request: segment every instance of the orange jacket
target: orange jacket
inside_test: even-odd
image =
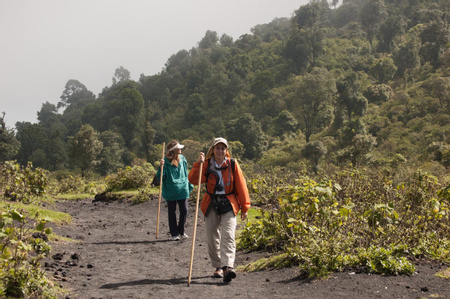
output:
[[[235,182],[229,184],[229,170],[231,170],[231,165],[225,169],[221,170],[223,179],[225,186],[225,194],[233,192],[233,188],[235,188],[234,193],[227,195],[227,197],[232,205],[234,213],[236,216],[240,210],[242,214],[247,212],[251,206],[250,199],[245,179],[241,169],[236,160],[235,167],[235,172],[231,171],[231,180]],[[189,182],[194,185],[198,185],[199,177],[199,170],[200,164],[199,162],[195,162],[188,176]],[[205,192],[201,204],[201,211],[205,215],[211,200],[210,195]],[[209,193],[213,194],[217,178],[216,176],[210,174],[208,178],[207,189]],[[206,183],[206,174],[209,161],[207,159],[203,165],[201,183]],[[227,165],[231,163],[229,158],[227,158]]]

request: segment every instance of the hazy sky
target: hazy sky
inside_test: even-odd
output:
[[[111,86],[115,69],[121,66],[130,71],[133,80],[138,80],[141,74],[152,75],[159,73],[170,56],[182,49],[190,50],[203,38],[207,30],[216,31],[220,37],[224,33],[231,36],[236,40],[256,25],[268,23],[278,17],[289,17],[302,5],[308,4],[307,0],[110,0],[0,0],[0,112],[6,112],[5,120],[8,127],[14,128],[17,121],[37,122],[37,114],[44,102],[57,103],[68,80],[77,79],[96,95],[106,86]]]

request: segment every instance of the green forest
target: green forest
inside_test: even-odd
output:
[[[182,50],[170,56],[161,72],[150,76],[141,75],[138,82],[132,81],[128,70],[121,66],[116,69],[111,85],[96,96],[76,79],[68,81],[56,106],[46,101],[37,113],[38,123],[17,122],[14,135],[11,129],[3,128],[0,157],[3,161],[14,159],[24,166],[30,161],[35,165],[51,171],[67,169],[106,175],[139,159],[151,162],[157,160],[157,146],[172,139],[184,141],[190,149],[203,149],[216,135],[237,142],[234,155],[268,167],[286,166],[296,169],[317,170],[351,163],[355,165],[389,165],[406,163],[415,167],[422,166],[442,175],[450,164],[450,156],[448,139],[450,102],[448,69],[450,62],[448,13],[449,5],[444,1],[356,1],[352,0],[335,7],[324,2],[315,1],[296,10],[291,18],[274,19],[271,23],[253,26],[252,31],[235,41],[229,36],[210,31],[190,50]]]
[[[257,25],[236,40],[226,34],[208,31],[195,47],[170,54],[162,71],[154,75],[141,75],[138,81],[131,80],[130,72],[122,65],[116,69],[110,86],[96,96],[76,79],[68,80],[57,104],[45,102],[37,113],[38,123],[18,122],[14,128],[5,127],[6,110],[0,120],[0,155],[5,200],[17,200],[40,196],[47,187],[57,193],[76,191],[88,193],[141,188],[139,197],[150,191],[146,186],[158,167],[163,143],[175,139],[186,146],[183,152],[191,166],[200,151],[206,151],[215,136],[229,140],[232,154],[240,163],[246,176],[252,202],[259,214],[240,234],[240,249],[275,251],[274,259],[266,262],[260,268],[299,265],[302,272],[314,277],[348,267],[363,266],[376,273],[413,274],[412,258],[420,256],[450,262],[450,140],[450,27],[449,23],[450,3],[445,0],[370,0],[314,1],[293,11],[291,18],[276,18],[270,23]],[[22,177],[27,187],[19,191],[8,185],[13,177]],[[103,188],[88,180],[104,180]],[[59,181],[56,188],[46,176]]]

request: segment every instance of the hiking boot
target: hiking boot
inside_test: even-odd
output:
[[[223,278],[223,272],[222,268],[216,268],[216,269],[213,275],[214,278]]]
[[[223,269],[223,280],[226,284],[227,283],[231,282],[232,279],[236,278],[236,274],[233,268],[225,266],[225,267],[221,268]]]

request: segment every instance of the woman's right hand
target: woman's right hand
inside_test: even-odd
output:
[[[161,159],[160,162],[160,166],[162,167],[163,166],[165,161],[163,160],[165,159]]]
[[[202,152],[201,151],[199,158],[197,162],[202,163],[206,162],[205,161],[205,154]]]

